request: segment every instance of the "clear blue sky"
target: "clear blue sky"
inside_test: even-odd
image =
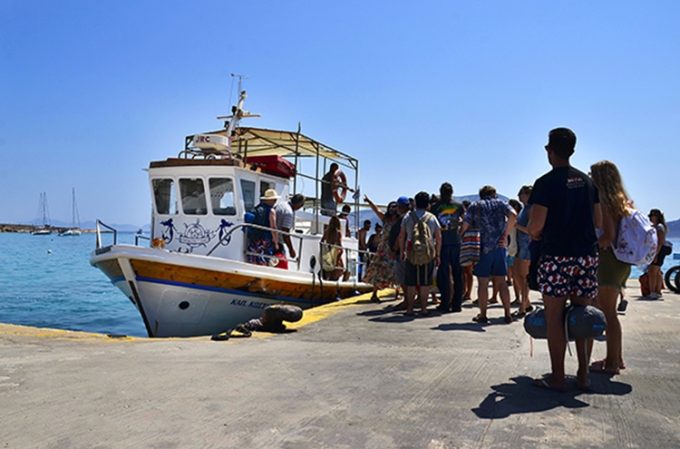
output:
[[[264,115],[253,126],[293,129],[302,121],[303,132],[361,159],[362,190],[380,203],[421,190],[436,191],[441,182],[450,181],[458,194],[474,193],[485,183],[510,196],[549,169],[543,148],[549,128],[571,126],[579,138],[573,164],[585,171],[595,161],[608,158],[618,164],[631,195],[641,210],[660,206],[671,220],[680,218],[677,184],[680,161],[680,1],[442,1],[438,2],[294,1],[64,1],[0,0],[0,188],[0,222],[27,222],[37,217],[39,193],[46,190],[52,218],[70,221],[70,189],[76,187],[82,220],[98,218],[114,223],[148,224],[151,202],[145,169],[149,161],[178,154],[185,135],[219,128],[216,116],[228,111],[230,72],[247,73],[248,109]]]

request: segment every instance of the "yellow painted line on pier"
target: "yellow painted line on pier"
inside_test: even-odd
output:
[[[0,323],[0,339],[25,338],[38,338],[109,343],[126,342],[159,342],[177,340],[185,340],[208,341],[210,337],[197,337],[183,338],[179,337],[150,339],[151,338],[127,336],[111,338],[107,334],[46,328]],[[306,310],[305,309],[302,319],[296,323],[286,323],[287,329],[299,329],[305,326],[325,319],[348,307],[362,303],[370,300],[371,292]],[[263,332],[254,332],[251,338],[269,338],[278,334]],[[381,297],[393,294],[393,290],[386,289],[379,292]],[[229,341],[241,340],[237,338]]]
[[[289,329],[298,329],[302,327],[319,321],[327,318],[350,306],[369,301],[372,293],[368,293],[327,304],[304,311],[303,317],[299,322],[293,323],[286,323],[286,327]],[[394,290],[390,289],[384,289],[386,290],[381,290],[379,296],[383,297],[394,293]]]
[[[148,341],[148,339],[128,336],[117,338],[111,338],[105,334],[79,331],[64,330],[49,328],[41,328],[28,326],[0,323],[0,338],[9,339],[13,337],[43,338],[69,340],[82,340],[108,342],[127,341]]]

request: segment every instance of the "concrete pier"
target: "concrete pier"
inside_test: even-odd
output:
[[[680,296],[666,293],[663,301],[642,301],[633,280],[627,293],[630,304],[622,320],[626,368],[619,376],[592,375],[592,392],[583,393],[575,388],[561,394],[531,386],[531,379],[549,371],[546,341],[532,341],[524,332],[521,322],[502,324],[502,309],[495,305],[489,310],[490,324],[481,326],[470,321],[478,309],[466,304],[463,313],[410,318],[383,309],[390,303],[372,304],[364,296],[310,311],[297,331],[282,335],[261,334],[255,338],[213,342],[206,338],[154,340],[138,339],[113,339],[100,335],[0,325],[0,448],[165,448],[429,448],[680,448]],[[604,357],[604,342],[596,342],[594,358]],[[577,358],[567,356],[567,371],[575,373]]]

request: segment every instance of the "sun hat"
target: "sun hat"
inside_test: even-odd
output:
[[[274,189],[267,189],[264,194],[265,195],[260,198],[262,200],[272,200],[279,199],[280,197]]]

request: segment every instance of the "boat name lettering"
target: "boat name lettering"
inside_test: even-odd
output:
[[[268,306],[267,305],[266,303],[263,303],[255,301],[251,301],[240,299],[234,299],[231,301],[231,305],[234,305],[246,307],[259,309],[263,309]]]

